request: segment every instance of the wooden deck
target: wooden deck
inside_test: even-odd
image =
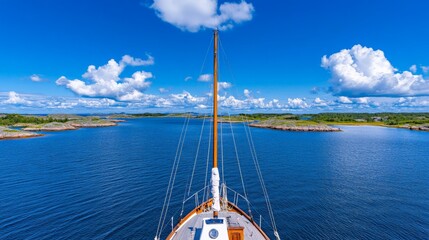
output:
[[[210,209],[210,200],[197,208],[186,216],[175,228],[166,239],[171,240],[197,240],[212,239],[207,236],[202,236],[203,228],[203,224],[204,220],[213,217],[213,213]],[[227,226],[233,228],[237,228],[244,227],[244,240],[260,240],[269,239],[263,231],[259,227],[256,223],[250,220],[250,217],[243,212],[237,207],[231,203],[229,203],[229,211],[220,211],[218,218],[226,220]]]

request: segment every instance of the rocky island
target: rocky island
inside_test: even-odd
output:
[[[277,130],[288,131],[313,132],[337,132],[341,131],[341,128],[333,127],[323,123],[320,123],[309,120],[304,120],[299,117],[301,116],[290,114],[248,114],[250,115],[238,114],[240,115],[226,116],[221,118],[220,122],[232,123],[237,122],[247,122],[250,127],[261,128],[265,128]]]
[[[226,122],[249,122],[249,126],[262,128],[266,128],[289,131],[305,131],[332,132],[341,131],[341,129],[333,126],[351,125],[354,126],[374,126],[385,127],[400,128],[418,131],[425,131],[429,132],[429,113],[329,113],[307,114],[298,114],[284,113],[280,114],[264,113],[256,113],[254,114],[240,114],[221,117]]]
[[[58,131],[75,130],[81,128],[108,127],[117,125],[117,122],[122,122],[123,120],[112,119],[108,118],[102,118],[95,116],[62,115],[35,116],[29,115],[7,114],[0,117],[0,128],[0,139],[4,139],[23,138],[43,136],[43,134],[35,133],[42,131],[48,132],[51,131]]]
[[[33,124],[29,124],[24,127],[23,130],[28,131],[58,131],[73,130],[78,129],[69,123],[53,122],[52,123],[42,124],[36,124],[38,125]]]
[[[0,126],[0,140],[5,139],[11,139],[24,138],[28,138],[42,136],[42,134],[34,133],[35,132],[24,131],[16,129],[13,129],[5,127]]]
[[[317,125],[309,125],[301,126],[292,124],[294,123],[278,124],[257,123],[252,123],[248,126],[259,128],[267,128],[277,130],[289,131],[310,132],[336,132],[343,131],[339,128],[333,127],[326,125],[319,124]]]

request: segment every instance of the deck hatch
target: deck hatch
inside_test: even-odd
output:
[[[208,219],[204,221],[206,222],[204,223],[209,224],[223,224],[224,220],[222,219]]]

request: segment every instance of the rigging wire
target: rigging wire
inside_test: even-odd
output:
[[[176,154],[173,163],[172,171],[171,172],[169,182],[166,193],[166,197],[165,197],[160,219],[158,224],[156,236],[157,237],[159,238],[161,231],[160,231],[164,226],[172,194],[179,164],[180,163],[183,146],[186,136],[187,129],[189,124],[190,114],[185,119],[178,145],[176,150]]]
[[[252,135],[250,129],[250,128],[247,123],[246,125],[247,119],[245,122],[242,115],[241,117],[245,130],[252,158],[253,161],[257,172],[258,178],[262,188],[270,219],[272,227],[274,231],[274,235],[275,235],[277,239],[280,239],[277,229],[275,220],[271,204],[266,186],[262,176],[262,174],[257,157]],[[232,69],[229,63],[227,55],[222,43],[220,36],[219,38],[220,48],[223,54],[224,61],[225,61],[232,78],[232,79],[235,83],[235,77],[233,73]]]
[[[163,233],[165,229],[169,224],[170,223],[171,223],[173,219],[171,217],[170,220],[166,223],[165,224],[161,229],[159,234],[161,235],[162,231]],[[160,240],[160,236],[156,236],[158,237],[155,237],[155,240]],[[176,210],[176,211],[172,216],[176,215],[179,211],[180,210]]]
[[[212,35],[209,43],[207,47],[206,53],[202,64],[200,70],[198,77],[199,76],[202,74],[206,61],[208,55],[211,48],[212,44],[214,40],[214,36]],[[204,186],[205,188],[207,185],[207,175],[209,162],[210,150],[211,139],[212,126],[210,126],[210,130],[208,144],[209,144],[208,149],[206,167],[206,172]],[[199,146],[201,141],[201,138],[203,131],[202,129],[201,132],[198,148],[199,150]],[[206,191],[205,190],[203,196],[202,200],[204,201],[206,193]],[[206,119],[206,117],[204,115],[203,126]],[[190,190],[189,188],[188,195],[190,194]],[[211,106],[211,109],[213,109],[213,106]],[[195,160],[196,162],[196,159]]]
[[[179,149],[180,147],[180,156],[183,148],[184,140],[189,122],[190,114],[188,116],[185,120],[179,140],[178,146],[176,152],[175,158],[174,158],[172,170],[170,176],[169,183],[166,192],[166,197],[165,197],[160,219],[158,225],[156,234],[156,238],[160,239],[159,238],[163,230],[161,230],[164,226],[165,221],[168,211],[168,206],[170,202],[176,174],[180,159],[178,160],[178,155]],[[203,71],[205,64],[210,48],[211,44],[212,44],[214,37],[212,36],[209,44],[206,51],[202,65],[201,64],[199,75],[201,75]],[[186,191],[185,189],[185,193],[186,195]],[[186,129],[185,127],[186,124]],[[183,210],[183,205],[182,208]]]
[[[182,209],[180,215],[181,216],[183,215],[185,202],[186,197],[190,195],[191,187],[192,189],[193,180],[198,158],[200,147],[202,140],[203,133],[205,125],[206,115],[204,115],[203,118],[203,122],[201,128],[199,139],[193,165],[192,171],[185,187],[184,196],[183,194]]]
[[[243,120],[243,123],[245,130],[249,146],[251,150],[251,154],[257,173],[263,192],[267,207],[269,215],[274,232],[275,235],[277,239],[280,239],[277,229],[275,220],[271,204],[266,186],[263,178],[258,159],[256,154],[256,150],[253,139],[250,129],[250,128]]]
[[[206,117],[206,115],[203,116],[203,121],[200,134],[198,143],[197,148],[196,155],[194,161],[194,163],[191,176],[189,187],[187,191],[187,195],[189,196],[192,187],[193,181],[193,179],[195,171],[197,161],[199,153],[200,147],[202,140],[203,133],[205,125]]]
[[[166,227],[171,220],[165,223],[171,198],[178,169],[182,154],[183,147],[185,140],[190,118],[190,113],[185,120],[179,140],[169,181],[159,222],[155,239],[159,239],[159,238]],[[263,192],[269,215],[274,233],[277,239],[281,239],[278,234],[271,203],[268,196],[268,192],[264,182],[257,157],[252,135],[249,126],[243,122],[251,154]],[[245,186],[236,144],[232,123],[230,121],[230,125],[235,152],[244,194],[249,210],[250,216],[253,218],[251,214],[251,204],[247,199],[247,194]],[[205,190],[202,201],[209,198],[208,178],[212,131],[213,123],[210,126],[206,165],[205,180],[203,189],[207,189],[207,196]],[[196,161],[197,160],[204,127],[205,117],[203,123],[200,135],[196,156],[194,160],[194,164],[190,182],[185,188],[184,199],[186,194],[189,196],[192,186],[193,179],[195,171]],[[221,123],[221,153],[222,175],[222,181],[225,182],[224,175],[224,160],[223,137],[223,129]],[[235,79],[228,61],[226,53],[224,49],[220,37],[219,39],[220,47],[224,55],[225,62],[226,62],[233,80]],[[209,50],[210,46],[213,41],[213,37],[212,37],[200,70],[200,75],[202,73]],[[227,116],[231,117],[229,111]],[[243,116],[241,116],[241,117],[243,121]],[[183,205],[182,207],[182,213],[183,211]]]
[[[204,184],[204,188],[207,188],[207,191],[204,191],[203,197],[203,201],[206,201],[206,196],[208,201],[208,195],[209,188],[207,187],[208,185],[209,179],[208,181],[209,163],[211,150],[212,134],[213,124],[210,125],[209,136],[208,145],[206,161],[205,179]]]
[[[190,117],[190,113],[185,120],[182,129],[181,133],[177,147],[172,169],[170,175],[170,177],[162,209],[161,214],[157,228],[155,239],[160,239],[161,234],[166,227],[165,222],[167,215],[175,180],[177,173],[185,139]],[[202,137],[205,119],[205,116],[204,119],[199,141],[198,148],[196,156],[194,160],[194,164],[188,191],[189,196],[190,192],[194,175],[196,162]],[[199,75],[201,75],[203,71],[208,54],[214,39],[214,36],[212,36],[206,51],[202,65],[201,64]],[[210,155],[210,148],[212,127],[211,125],[210,128],[209,145],[208,150],[206,168],[205,184],[204,188],[207,188],[207,179],[208,167]],[[186,187],[185,189],[184,198],[186,195]],[[182,205],[182,216],[184,205]],[[204,190],[204,195],[206,193]],[[205,195],[203,199],[204,202]]]
[[[208,54],[214,39],[214,36],[212,35],[210,42],[207,48],[205,56],[202,64],[200,70],[199,77],[202,74],[205,64]]]
[[[225,177],[224,170],[224,156],[223,139],[223,123],[220,123],[220,131],[221,135],[220,139],[221,153],[221,171],[222,177],[222,181],[225,185],[225,180],[224,175]]]
[[[247,200],[247,194],[244,182],[244,180],[241,167],[240,161],[239,157],[236,143],[233,129],[231,121],[229,123],[232,137],[235,153],[238,167],[241,181],[242,186],[244,195],[244,196]],[[251,217],[252,217],[251,214],[250,206],[251,205],[247,204],[248,206],[248,210]],[[228,115],[230,119],[230,115],[228,111]]]
[[[164,201],[162,209],[161,214],[158,225],[156,234],[156,238],[158,236],[161,225],[162,220],[164,216],[165,206],[167,203],[167,201],[169,193],[171,187],[171,183],[173,175],[176,165],[177,158],[179,150],[183,136],[186,123],[187,119],[186,118],[183,124],[179,140],[178,145],[176,149],[176,152],[175,157],[173,163],[172,169],[170,175],[168,186],[166,190],[165,198]]]

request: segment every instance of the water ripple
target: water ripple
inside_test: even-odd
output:
[[[153,239],[183,121],[183,119],[131,119],[119,127],[86,129],[59,133],[49,133],[47,137],[14,141],[0,141],[0,239]],[[258,155],[275,212],[278,227],[282,238],[299,239],[429,239],[429,152],[427,148],[429,141],[427,133],[415,132],[406,130],[368,127],[344,127],[344,133],[306,133],[284,132],[261,129],[252,129]],[[248,194],[257,220],[259,213],[266,213],[266,207],[247,144],[244,129],[240,123],[234,126]],[[187,142],[175,186],[170,212],[174,213],[179,209],[192,166],[195,152],[194,146],[198,140],[201,121],[192,119],[187,137]],[[242,192],[234,153],[225,153],[226,181],[231,188]],[[192,190],[201,189],[203,182],[207,147],[202,147]],[[231,139],[224,139],[225,151],[233,150]],[[262,227],[269,230],[268,217],[264,216]],[[228,129],[224,129],[225,136],[230,136]]]

